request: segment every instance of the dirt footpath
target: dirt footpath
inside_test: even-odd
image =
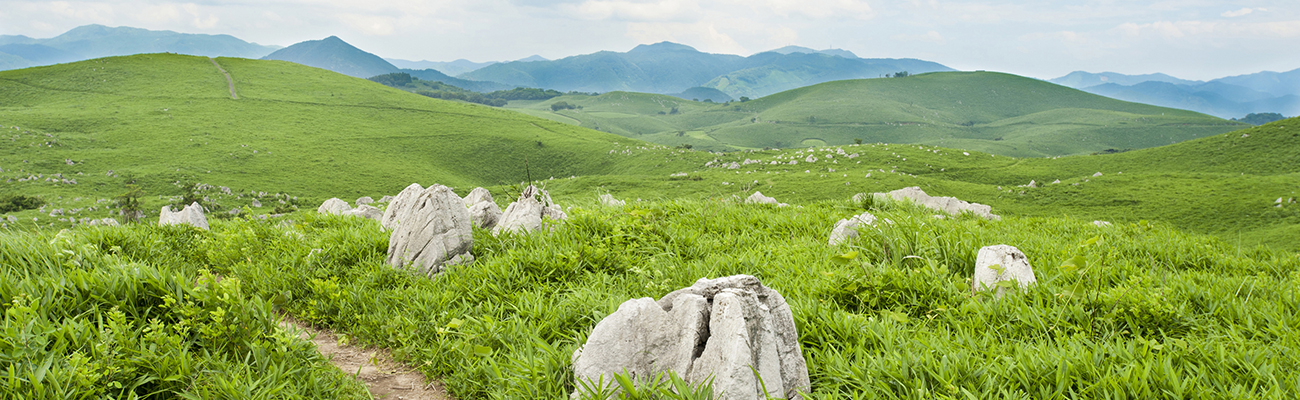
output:
[[[453,400],[439,382],[426,380],[423,374],[413,368],[394,362],[385,349],[366,349],[350,345],[340,346],[336,336],[331,332],[314,328],[286,316],[281,324],[284,328],[298,331],[300,338],[311,341],[316,344],[318,351],[344,372],[354,376],[367,386],[374,399],[431,400]]]

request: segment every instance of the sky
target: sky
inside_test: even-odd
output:
[[[334,35],[362,49],[389,59],[448,61],[461,58],[482,62],[520,59],[534,54],[553,59],[605,50],[625,52],[639,44],[673,41],[707,52],[746,55],[790,45],[845,49],[865,58],[916,58],[938,62],[956,69],[1001,71],[1048,80],[1076,70],[1136,74],[1163,72],[1184,79],[1204,80],[1263,71],[1289,71],[1300,67],[1300,0],[1218,1],[1119,1],[763,0],[308,0],[164,1],[114,0],[88,1],[0,0],[0,34],[49,38],[81,25],[98,24],[192,33],[227,34],[255,43],[284,46]]]

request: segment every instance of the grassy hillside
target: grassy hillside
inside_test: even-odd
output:
[[[32,397],[44,387],[48,397],[88,393],[177,395],[243,398],[290,397],[335,398],[344,386],[310,354],[310,346],[274,329],[273,309],[343,333],[354,343],[385,347],[396,357],[441,380],[458,399],[563,398],[574,389],[571,356],[594,326],[627,299],[663,296],[700,278],[754,274],[788,300],[813,385],[809,398],[1130,398],[1288,398],[1300,386],[1297,319],[1300,257],[1261,249],[1241,249],[1216,238],[1182,233],[1161,224],[1118,224],[1104,228],[1073,219],[1008,217],[995,223],[972,217],[936,219],[932,212],[899,204],[874,204],[869,211],[889,224],[862,228],[860,239],[832,248],[825,241],[836,220],[864,211],[844,201],[781,208],[720,201],[663,201],[604,208],[586,200],[569,209],[570,220],[551,230],[497,237],[476,230],[473,264],[449,268],[432,279],[392,268],[384,262],[388,237],[373,220],[306,213],[288,219],[214,221],[212,231],[144,225],[29,235],[0,233],[1,296],[7,330],[1,343],[51,343],[47,346],[0,347],[16,357],[0,359],[12,378],[0,390],[2,398]],[[994,244],[1013,244],[1027,255],[1039,284],[996,300],[969,292],[977,249]],[[254,347],[220,346],[232,338],[249,338]]]
[[[611,154],[643,143],[504,110],[426,98],[371,82],[286,62],[219,58],[215,61],[230,74],[238,99],[232,99],[226,78],[208,58],[171,55],[139,55],[12,71],[0,72],[0,133],[12,144],[0,152],[0,176],[9,181],[0,193],[40,195],[54,202],[52,208],[103,209],[104,203],[121,193],[129,180],[139,181],[149,198],[145,207],[153,214],[171,196],[180,196],[195,183],[211,186],[210,195],[223,197],[224,209],[251,203],[251,193],[262,194],[264,203],[279,203],[269,195],[280,193],[320,200],[334,196],[352,198],[395,193],[412,182],[439,183],[459,187],[508,184],[533,179],[607,173],[641,165],[637,159]]]
[[[981,72],[929,73],[905,78],[837,81],[791,90],[743,103],[718,104],[686,102],[648,95],[614,93],[598,96],[566,96],[545,102],[512,104],[507,107],[530,110],[531,115],[557,114],[565,117],[553,119],[670,146],[689,145],[702,149],[723,150],[802,147],[849,144],[857,141],[935,145],[1023,157],[1054,156],[1153,147],[1240,129],[1249,126],[1192,112],[1118,101],[1032,79],[1005,74]],[[583,106],[583,110],[550,111],[550,104],[561,101]],[[678,107],[679,114],[671,114],[671,107]]]

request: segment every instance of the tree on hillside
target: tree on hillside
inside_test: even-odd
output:
[[[409,85],[414,81],[418,81],[418,78],[414,78],[407,73],[391,73],[374,76],[367,79],[391,87],[404,87]]]
[[[905,71],[902,71],[891,74],[886,74],[886,77],[899,78],[907,77],[911,75],[909,72]]]
[[[1242,122],[1257,126],[1281,120],[1287,118],[1278,113],[1251,113],[1240,119],[1234,118],[1231,120],[1235,121]]]
[[[551,107],[552,111],[557,111],[569,109],[576,109],[580,108],[580,107],[564,101],[560,101],[552,104]]]
[[[485,95],[489,98],[507,100],[546,100],[563,95],[561,92],[551,89],[527,88],[519,87],[509,90],[504,90],[491,92]]]

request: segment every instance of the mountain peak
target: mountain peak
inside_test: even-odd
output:
[[[304,41],[276,51],[262,58],[264,59],[288,61],[310,66],[329,70],[351,76],[363,78],[400,71],[397,67],[377,56],[359,49],[347,43],[336,36],[331,36],[321,40]]]
[[[660,52],[677,51],[698,52],[698,50],[690,46],[666,41],[652,44],[645,44],[639,45],[629,51],[629,53],[648,52]]]

